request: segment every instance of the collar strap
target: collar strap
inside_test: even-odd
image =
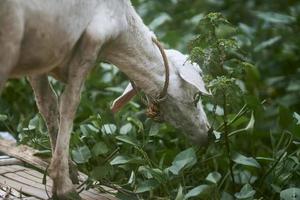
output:
[[[163,89],[159,95],[157,99],[154,100],[158,102],[158,103],[164,100],[166,97],[169,84],[169,78],[170,72],[168,59],[167,57],[164,49],[160,43],[156,38],[152,38],[152,40],[156,45],[158,47],[163,58],[164,65],[165,69],[165,80]]]
[[[163,89],[160,94],[156,97],[153,97],[146,95],[146,99],[142,98],[141,99],[143,103],[147,106],[147,110],[146,112],[147,116],[157,122],[162,122],[163,120],[161,114],[160,115],[159,103],[165,100],[167,95],[167,91],[169,86],[169,82],[170,70],[168,59],[164,49],[160,42],[155,38],[153,36],[152,40],[153,42],[158,48],[159,49],[163,59],[165,70],[165,80],[164,84]],[[131,81],[131,83],[134,89],[138,92],[139,90],[133,81]]]

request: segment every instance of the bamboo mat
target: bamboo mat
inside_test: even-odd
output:
[[[7,200],[45,200],[52,196],[51,189],[52,191],[52,181],[47,175],[46,180],[46,185],[43,184],[43,180],[44,174],[40,172],[45,170],[47,163],[41,159],[34,156],[35,150],[29,147],[23,146],[17,146],[13,143],[6,141],[0,140],[0,152],[1,152],[7,155],[0,156],[0,200],[4,199]],[[95,189],[83,190],[79,193],[83,200],[117,200],[111,195],[102,193]],[[83,183],[87,178],[86,174],[80,173],[79,180],[80,180],[80,184],[84,189],[85,185],[81,183]],[[33,166],[37,169],[30,168],[28,167],[29,165]],[[113,191],[113,189],[105,188],[107,189]]]

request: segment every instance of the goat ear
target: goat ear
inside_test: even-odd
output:
[[[202,94],[211,95],[211,93],[207,91],[206,87],[205,89],[205,84],[203,80],[201,75],[201,71],[198,69],[197,68],[198,66],[193,65],[189,63],[188,62],[182,66],[179,67],[179,74],[182,79],[195,87],[199,90]]]
[[[137,93],[137,92],[133,87],[131,83],[128,84],[128,85],[121,96],[114,100],[111,107],[112,112],[115,113],[117,112],[133,98]]]

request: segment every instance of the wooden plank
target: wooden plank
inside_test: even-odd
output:
[[[42,183],[44,176],[43,174],[32,169],[19,166],[15,165],[11,166],[8,167],[12,168],[16,170],[15,174],[16,173],[23,177],[36,182]],[[49,179],[51,178],[47,176],[46,179],[47,177],[46,185],[50,187],[52,187],[53,183],[52,179]],[[24,170],[21,170],[22,169]]]
[[[4,189],[5,188],[0,188],[0,199],[4,199],[4,197],[11,197],[11,195],[8,195],[7,192],[6,188]]]
[[[44,175],[36,170],[27,168],[23,166],[17,165],[10,165],[6,166],[0,166],[0,183],[8,185],[16,191],[21,191],[21,192],[38,199],[49,199],[45,191],[45,187],[42,182]],[[0,138],[0,151],[8,155],[33,166],[42,171],[45,171],[48,165],[47,161],[41,159],[35,156],[38,151],[26,146],[22,145],[18,146],[13,142],[2,140]],[[86,200],[117,200],[112,195],[102,194],[94,189],[91,189],[87,191],[85,190],[80,193],[81,197]],[[52,180],[47,176],[47,188],[50,196],[52,184]],[[88,176],[80,172],[79,173],[79,179],[82,184],[88,177]],[[110,188],[104,187],[111,191],[116,191]],[[3,159],[9,159],[6,155]]]
[[[15,199],[19,199],[18,197],[22,196],[21,195],[19,192],[15,193],[14,193],[15,195],[13,195],[13,190],[10,188],[6,189],[8,190],[4,189],[0,189],[0,198],[1,200],[4,199],[10,199],[8,200]],[[16,194],[18,196],[15,196]]]
[[[14,196],[14,200],[16,198],[24,199],[23,198],[27,197],[27,195],[25,195],[19,191],[15,190],[16,189],[11,188],[11,195]]]
[[[90,195],[91,195],[98,200],[99,196],[100,195],[101,195],[103,199],[110,200],[116,200],[116,198],[111,194],[102,193],[102,192],[95,190],[97,189],[91,188],[89,190],[85,190],[84,192],[89,194]],[[117,191],[110,188],[105,187],[105,189],[109,189],[106,191],[115,192]]]
[[[38,188],[44,189],[45,188],[43,184],[42,185],[42,180],[44,175],[39,172],[35,171],[31,169],[20,166],[10,166],[16,170],[19,170],[16,173],[12,172],[13,170],[6,170],[11,172],[11,173],[7,174],[5,174],[5,176],[14,180],[18,180],[20,182],[24,184],[31,185],[35,187],[38,186]],[[95,198],[94,199],[95,195],[90,195],[86,192],[88,191],[83,191],[81,195],[84,199],[98,200],[99,198],[99,196]],[[47,175],[47,190],[50,194],[50,191],[52,187],[52,181]],[[18,179],[17,179],[16,175],[18,175],[22,178]],[[15,173],[12,175],[10,174],[13,173]],[[39,184],[39,186],[37,185],[35,184]]]
[[[41,189],[45,189],[45,187],[42,183],[43,174],[40,173],[31,169],[26,168],[26,170],[18,172],[14,174],[8,173],[10,174],[5,174],[5,177],[15,180],[23,184],[29,185],[33,187],[36,187]],[[47,179],[49,182],[47,180],[47,189],[48,193],[50,193],[52,186],[52,181],[48,176]],[[84,199],[92,199],[93,196],[89,195],[84,191],[81,195]],[[29,172],[30,174],[34,174],[40,178],[26,174]],[[20,173],[24,173],[22,174],[26,176],[22,176],[18,177],[19,174],[20,176]],[[20,166],[17,166],[17,169],[20,170]],[[96,200],[99,198],[95,198],[95,200]],[[50,182],[51,184],[49,184]]]
[[[33,181],[39,183],[43,184],[42,183],[42,179],[38,179],[37,177],[33,176],[26,172],[29,172],[26,170],[27,171],[22,172],[24,171],[16,172],[16,174],[17,174],[21,177],[26,178],[28,180]],[[46,183],[47,187],[52,187],[52,181],[48,176],[47,179]]]
[[[2,194],[2,197],[6,195],[4,194],[7,194],[7,189],[9,189],[9,195],[10,199],[20,199],[24,200],[22,199],[29,197],[16,190],[15,189],[8,186],[5,186],[0,184],[0,198]]]
[[[43,190],[47,189],[48,193],[52,192],[51,191],[51,188],[47,187],[45,189],[45,185],[44,185],[41,183],[30,180],[20,176],[18,174],[8,173],[3,176],[5,177],[20,183],[20,185],[27,185],[31,187]]]
[[[79,194],[83,199],[88,200],[98,200],[99,199],[99,195],[98,198],[94,198],[94,197],[87,194],[86,191],[83,191]]]
[[[19,183],[19,185],[26,185],[35,188],[43,190],[45,190],[45,188],[42,182],[43,175],[40,173],[31,169],[20,166],[12,166],[11,165],[12,169],[7,166],[5,167],[0,167],[0,170],[5,173],[3,176],[12,180]],[[107,199],[105,195],[102,195],[93,191],[94,192],[83,190],[80,194],[81,197],[86,200],[92,200]],[[47,190],[50,195],[51,193],[51,184],[50,186],[48,182],[47,186]],[[35,176],[29,175],[31,174],[35,174]],[[49,176],[48,179],[50,180]]]
[[[48,197],[45,191],[45,190],[40,189],[36,188],[26,185],[20,185],[20,183],[16,181],[15,181],[3,176],[0,176],[0,183],[4,185],[8,185],[12,188],[13,188],[18,191],[22,191],[22,193],[28,194],[30,196],[36,197],[40,199],[48,199]],[[51,195],[50,193],[49,195]]]
[[[0,139],[0,152],[2,152],[10,156],[18,159],[35,167],[43,171],[45,171],[49,163],[42,159],[35,156],[35,154],[40,152],[30,147],[23,145],[16,146],[16,143],[9,141],[5,141],[7,140]],[[83,174],[84,173],[79,172],[79,180],[83,182],[88,178],[87,175]]]
[[[15,158],[7,158],[5,159],[0,159],[0,166],[12,165],[23,164],[23,162]]]
[[[24,172],[24,169],[26,169],[25,172],[37,178],[42,179],[43,179],[44,174],[42,174],[42,173],[35,170],[28,170],[30,169],[23,166],[15,165],[13,165],[8,167],[12,168],[16,170],[21,170],[22,168]]]
[[[22,145],[16,146],[16,143],[13,142],[0,139],[0,151],[10,156],[18,159],[36,167],[42,170],[44,170],[46,169],[48,165],[47,162],[46,162],[39,158],[34,156],[34,154],[38,152],[38,151],[24,145]]]
[[[7,167],[8,168],[4,168],[3,166],[1,167],[0,168],[0,175],[2,175],[8,173],[15,173],[20,171],[24,171],[24,169],[21,169],[17,170],[11,169]]]
[[[99,198],[107,200],[109,200],[111,199],[106,196],[107,195],[97,193],[97,194],[92,193],[88,190],[86,190],[81,193],[88,195],[91,199],[96,200],[100,199]]]
[[[6,155],[2,155],[1,157],[0,155],[0,161],[2,159],[6,159],[10,158],[10,157]]]

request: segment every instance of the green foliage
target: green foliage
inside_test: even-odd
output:
[[[87,163],[88,161],[91,157],[91,153],[88,147],[86,146],[82,146],[76,149],[72,150],[72,157],[74,161],[78,164],[80,164]]]
[[[187,168],[190,168],[197,163],[197,159],[195,151],[191,148],[188,149],[182,152],[177,155],[172,163],[172,165],[169,169],[169,171],[173,173],[174,175],[178,175],[181,171]]]
[[[114,186],[116,184],[121,186],[117,195],[120,199],[174,199],[178,200],[189,199],[297,199],[299,195],[300,175],[300,72],[299,68],[300,58],[300,36],[299,38],[300,6],[299,1],[268,0],[264,1],[248,0],[243,1],[223,0],[218,1],[206,0],[172,0],[156,1],[134,0],[134,4],[144,20],[155,31],[166,46],[190,52],[190,60],[200,65],[205,76],[205,81],[213,95],[201,98],[209,117],[216,139],[206,148],[191,147],[181,132],[165,124],[160,125],[146,118],[143,111],[143,106],[138,97],[115,116],[109,111],[109,105],[115,97],[119,95],[128,82],[126,77],[115,68],[106,64],[99,64],[89,76],[75,120],[70,153],[80,169],[90,175],[90,186],[103,189],[100,185]],[[0,129],[14,134],[20,143],[24,143],[39,149],[44,156],[49,155],[50,145],[44,123],[36,108],[32,92],[25,79],[8,81],[0,99]],[[63,86],[54,80],[49,79],[59,95]]]
[[[250,184],[246,184],[242,187],[241,191],[235,194],[236,199],[241,200],[248,200],[253,199],[256,192],[257,191],[253,190],[252,186]]]

